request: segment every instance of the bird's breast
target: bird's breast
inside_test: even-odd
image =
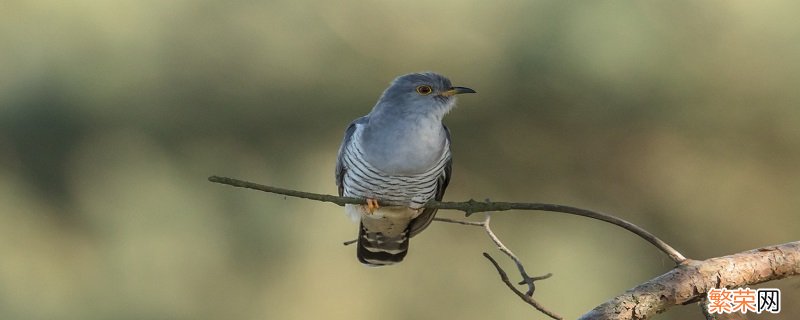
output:
[[[421,122],[401,127],[389,126],[375,130],[381,134],[371,134],[361,135],[359,143],[364,151],[364,157],[371,165],[385,173],[395,175],[413,175],[425,172],[436,166],[450,149],[440,122],[432,123]]]
[[[437,182],[450,158],[449,146],[445,138],[443,150],[432,164],[428,164],[428,159],[421,160],[417,164],[413,164],[415,158],[407,155],[394,155],[400,153],[397,148],[391,148],[392,151],[382,150],[378,153],[380,157],[367,157],[374,152],[365,147],[361,139],[362,129],[357,127],[348,145],[343,149],[342,162],[347,172],[342,179],[343,193],[346,196],[373,198],[400,203],[408,203],[408,207],[419,208],[436,194]],[[404,161],[395,161],[398,159],[404,159]]]

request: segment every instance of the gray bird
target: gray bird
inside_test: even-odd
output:
[[[345,212],[355,221],[360,222],[357,244],[357,257],[360,262],[370,266],[381,266],[401,262],[407,253],[410,238],[422,231],[430,224],[437,210],[422,208],[429,199],[441,200],[450,180],[452,166],[449,131],[442,123],[442,119],[455,105],[455,95],[465,93],[476,93],[472,89],[464,87],[454,87],[448,78],[432,72],[406,74],[396,78],[383,93],[370,113],[353,121],[347,128],[338,153],[335,175],[339,196],[367,198],[367,205],[345,205]],[[379,200],[405,204],[401,206],[378,207]]]

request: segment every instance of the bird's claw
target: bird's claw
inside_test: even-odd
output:
[[[367,205],[366,212],[367,210],[367,214],[373,214],[376,210],[380,208],[379,204],[377,199],[367,198],[366,201]]]

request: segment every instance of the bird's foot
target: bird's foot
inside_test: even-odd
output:
[[[380,208],[379,204],[377,199],[368,198],[366,199],[367,205],[366,210],[367,214],[371,215],[372,214],[378,209]]]

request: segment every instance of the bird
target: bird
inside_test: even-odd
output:
[[[345,204],[345,212],[355,222],[359,223],[356,254],[359,261],[365,265],[375,267],[395,264],[402,261],[407,254],[410,238],[420,233],[432,222],[437,210],[423,207],[430,199],[441,201],[450,181],[452,170],[449,129],[442,123],[443,117],[456,106],[456,95],[477,92],[467,87],[452,86],[448,77],[432,72],[421,72],[402,75],[394,79],[385,90],[369,113],[351,122],[347,127],[337,155],[335,177],[339,196],[366,198],[366,204]],[[388,202],[393,205],[379,206],[381,201]]]

